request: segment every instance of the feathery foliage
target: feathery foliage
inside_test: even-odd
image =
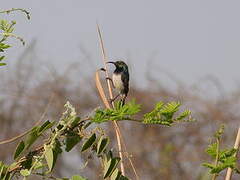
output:
[[[140,110],[141,105],[135,103],[135,101],[131,101],[123,106],[121,106],[121,102],[120,101],[116,103],[116,108],[114,109],[98,109],[95,114],[92,118],[92,122],[100,123],[108,121],[118,121],[125,120],[136,121],[141,122],[145,124],[156,124],[168,126],[172,126],[174,122],[187,121],[194,121],[191,117],[191,112],[190,110],[186,110],[181,113],[175,117],[174,118],[175,113],[179,111],[179,106],[180,108],[181,104],[176,102],[172,102],[165,104],[162,102],[157,103],[154,110],[144,115],[142,120],[137,120],[132,117],[137,114]],[[186,120],[184,119],[189,118]]]
[[[220,147],[220,141],[224,131],[224,126],[222,125],[216,132],[214,136],[215,138],[215,142],[209,145],[207,149],[206,148],[206,153],[216,162],[212,163],[203,163],[202,165],[210,169],[210,173],[213,174],[214,177],[218,176],[219,173],[225,169],[229,167],[233,169],[235,172],[240,173],[240,171],[238,170],[236,162],[237,162],[237,157],[236,159],[235,154],[237,150],[233,148],[221,150]]]
[[[195,120],[191,118],[191,112],[190,110],[186,110],[174,117],[175,113],[179,111],[179,107],[182,105],[178,102],[172,102],[165,104],[162,102],[158,102],[160,103],[157,103],[154,109],[150,112],[145,114],[144,116],[143,123],[148,124],[158,124],[168,126],[172,126],[173,124],[173,123],[182,121],[188,118],[187,121],[191,121]]]
[[[92,118],[92,122],[99,123],[105,122],[108,121],[114,121],[114,120],[118,121],[123,120],[129,120],[131,116],[135,115],[136,114],[140,111],[140,105],[136,104],[134,100],[131,101],[123,106],[122,106],[120,101],[117,102],[115,108],[116,109],[100,109],[96,110],[95,114]]]

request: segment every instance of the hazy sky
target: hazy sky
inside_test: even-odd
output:
[[[151,0],[123,0],[119,1],[109,0],[89,0],[87,1],[79,0],[1,0],[1,9],[6,9],[14,7],[20,7],[28,9],[31,13],[31,20],[27,21],[23,15],[15,16],[17,21],[17,32],[28,42],[35,38],[37,39],[37,52],[40,57],[46,59],[54,59],[53,63],[66,65],[79,60],[81,56],[80,47],[82,44],[92,55],[93,59],[96,59],[96,67],[99,66],[100,53],[98,43],[98,39],[96,31],[96,20],[101,26],[108,55],[111,58],[121,58],[126,59],[131,65],[132,73],[140,74],[140,72],[146,69],[146,64],[153,56],[155,60],[155,67],[159,67],[172,73],[176,76],[189,84],[208,74],[214,75],[219,78],[227,89],[235,87],[240,78],[239,66],[240,54],[240,1],[204,0],[167,0],[169,1]],[[17,55],[24,50],[20,45],[10,51]],[[12,14],[10,17],[15,18]],[[157,75],[161,76],[161,72]]]

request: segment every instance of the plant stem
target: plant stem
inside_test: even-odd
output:
[[[121,143],[120,134],[121,134],[119,126],[117,122],[115,121],[113,121],[113,123],[117,139],[118,148],[119,152],[119,155],[121,159],[120,163],[121,169],[121,173],[122,171],[123,176],[125,176],[125,171],[123,161],[123,156]],[[105,51],[101,34],[100,29],[98,23],[97,25],[97,29],[100,42],[101,49],[102,53],[103,60],[104,62],[105,74],[106,77],[110,77],[108,75],[108,69],[106,63],[107,65],[107,59]],[[110,81],[111,80],[107,79],[107,84],[110,98],[113,99],[113,95],[111,86]],[[114,108],[114,102],[112,102],[112,108]],[[107,108],[110,106],[105,104]]]
[[[235,141],[234,148],[235,149],[237,150],[235,154],[235,158],[237,156],[238,148],[239,150],[240,140],[240,126],[238,129],[237,136]],[[232,168],[228,168],[227,170],[227,174],[226,175],[225,180],[231,180],[232,173],[233,169]]]
[[[27,18],[30,19],[30,12],[27,11],[27,10],[20,8],[12,8],[12,9],[0,11],[0,13],[5,13],[9,14],[11,12],[16,11],[20,11],[26,14]]]
[[[220,138],[218,136],[216,140],[217,142],[216,155],[215,163],[215,167],[217,167],[219,158],[219,147],[220,141],[219,143]],[[212,179],[213,180],[215,180],[218,175],[217,173],[214,173]]]

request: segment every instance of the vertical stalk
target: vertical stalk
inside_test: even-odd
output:
[[[217,139],[217,149],[216,154],[217,152],[215,162],[215,167],[217,167],[219,158],[219,147],[220,141],[219,143],[220,138],[218,136]],[[214,173],[212,179],[213,180],[215,180],[218,175],[217,173]]]
[[[236,157],[237,155],[238,149],[239,149],[240,141],[240,126],[238,129],[237,135],[234,146],[234,150],[235,148],[237,151],[235,154]],[[231,180],[232,172],[233,171],[232,168],[228,168],[227,170],[227,174],[226,175],[225,180]]]
[[[118,123],[115,121],[113,121],[113,125],[115,130],[115,132],[117,139],[118,148],[119,152],[119,155],[121,159],[120,165],[121,167],[121,171],[124,176],[125,176],[125,170],[123,162],[123,154],[120,136],[120,129]],[[100,43],[102,54],[104,65],[105,71],[105,76],[108,77],[110,76],[108,76],[107,59],[105,51],[101,34],[100,29],[98,23],[97,25],[97,29],[100,42]],[[111,80],[107,79],[107,84],[110,98],[113,99],[112,87],[111,86],[110,81]],[[114,108],[114,102],[112,102],[112,108]],[[105,105],[108,109],[109,107],[110,106],[105,104]]]

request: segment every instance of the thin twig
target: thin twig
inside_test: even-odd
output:
[[[12,142],[13,142],[18,139],[24,136],[29,133],[32,129],[32,128],[16,136],[6,140],[0,141],[0,145],[5,144]],[[41,116],[40,119],[33,125],[35,126],[39,125],[45,116],[49,107],[52,102],[54,95],[53,93],[50,98],[46,107],[45,107],[44,111]]]
[[[237,153],[239,149],[240,143],[240,128],[239,126],[237,136],[235,141],[234,148],[235,149],[237,150],[235,154],[235,158],[237,155]],[[232,168],[228,168],[227,170],[227,174],[226,175],[225,180],[231,180],[232,173],[233,169]]]
[[[7,13],[8,14],[14,11],[20,11],[26,14],[28,20],[29,18],[30,20],[30,12],[27,11],[27,10],[20,8],[12,8],[12,9],[0,11],[0,13]]]
[[[15,38],[20,41],[24,46],[25,44],[25,43],[24,39],[17,35],[12,33],[2,32],[4,33],[1,33],[2,36],[7,37],[11,37]]]
[[[118,134],[120,134],[120,138],[126,153],[127,153],[127,154],[126,158],[127,157],[129,161],[134,173],[136,177],[136,180],[139,180],[139,176],[138,175],[135,167],[130,157],[129,156],[128,152],[127,152],[127,148],[125,142],[121,133]]]

